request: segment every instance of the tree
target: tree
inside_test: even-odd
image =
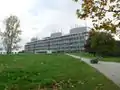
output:
[[[88,33],[89,36],[87,40],[86,39],[86,44],[84,45],[85,51],[86,52],[92,53],[95,54],[95,52],[91,47],[91,40],[92,36],[96,33],[93,31],[89,31],[89,35]]]
[[[76,2],[82,2],[82,4],[81,9],[77,9],[76,13],[77,13],[78,18],[84,19],[89,18],[91,18],[93,23],[93,27],[92,30],[103,30],[101,29],[105,30],[109,31],[109,29],[112,33],[116,33],[118,27],[119,29],[120,27],[120,0],[73,0]]]
[[[87,48],[87,51],[90,52],[103,55],[106,55],[111,53],[114,52],[115,48],[116,48],[116,44],[115,40],[111,34],[112,33],[104,32],[98,32],[92,31],[89,33],[89,37],[85,46],[87,46],[84,48]]]
[[[3,41],[3,45],[7,53],[8,54],[9,54],[14,50],[20,49],[19,48],[18,41],[19,43],[21,39],[20,38],[21,31],[20,26],[20,21],[17,16],[14,16],[12,15],[10,16],[4,20],[5,28],[5,29],[2,33],[1,31],[1,36]]]

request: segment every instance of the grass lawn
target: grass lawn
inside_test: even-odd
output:
[[[87,58],[94,58],[96,57],[92,54],[87,53],[83,52],[78,52],[80,53],[69,53],[77,56],[79,56]]]
[[[91,54],[82,52],[80,53],[71,53],[71,54],[83,57],[93,59],[91,58],[95,58],[95,56]],[[105,57],[100,61],[102,61],[115,62],[120,62],[120,57]]]
[[[33,55],[31,54],[27,55],[28,54],[24,55],[0,56],[0,90],[120,90],[114,83],[109,80],[104,76],[94,69],[83,62],[81,62],[78,60],[68,56],[60,54],[61,55],[52,54],[54,55]]]
[[[107,61],[116,62],[120,62],[120,57],[106,57],[102,59],[104,60],[102,61]]]

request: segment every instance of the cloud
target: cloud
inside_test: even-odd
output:
[[[34,1],[32,0],[0,0],[0,13],[1,11],[0,18],[0,28],[3,30],[4,29],[3,22],[4,19],[8,17],[7,16],[11,15],[15,15],[18,16],[21,22],[21,27],[23,32],[24,30],[24,28],[29,28],[28,24],[29,26],[29,21],[31,21],[27,18],[29,15],[29,11],[28,13],[29,9],[31,9],[33,7]]]
[[[80,26],[84,26],[85,25],[85,21],[77,19],[76,13],[76,9],[80,7],[80,3],[78,4],[74,2],[71,0],[0,0],[0,10],[1,12],[0,17],[0,21],[3,21],[4,19],[5,18],[11,14],[13,15],[17,15],[19,18],[21,22],[21,26],[22,34],[21,36],[22,40],[20,44],[22,47],[23,48],[25,43],[29,41],[32,37],[36,37],[42,38],[50,35],[52,32],[61,31],[65,34],[69,33],[69,29],[76,26],[74,25],[76,24]],[[1,23],[0,25],[2,27],[3,27]]]

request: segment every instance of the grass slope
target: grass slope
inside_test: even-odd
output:
[[[80,53],[71,53],[71,54],[83,57],[93,59],[91,58],[95,58],[95,56],[91,54],[82,52]],[[120,57],[105,57],[100,61],[102,61],[115,62],[120,62]]]
[[[94,58],[96,57],[92,54],[87,53],[83,52],[78,52],[80,53],[71,53],[71,54],[83,57],[88,58]]]
[[[119,62],[120,64],[120,57],[104,57],[103,60],[104,61],[117,62]]]
[[[56,54],[50,55],[34,55],[30,54],[28,55],[15,55],[9,56],[11,55],[5,56],[0,56],[0,90],[120,90],[116,85],[94,69],[87,65],[85,63],[71,57],[60,54],[62,55],[58,55]]]

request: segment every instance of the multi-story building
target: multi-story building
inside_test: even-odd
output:
[[[77,51],[84,50],[84,45],[86,40],[87,34],[87,28],[85,27],[79,27],[71,29],[69,34],[67,35],[62,35],[62,33],[60,32],[51,34],[51,36],[49,37],[47,37],[41,40],[36,40],[29,42],[25,45],[25,51],[29,53],[36,53],[47,52],[49,50],[53,52],[72,52]]]

